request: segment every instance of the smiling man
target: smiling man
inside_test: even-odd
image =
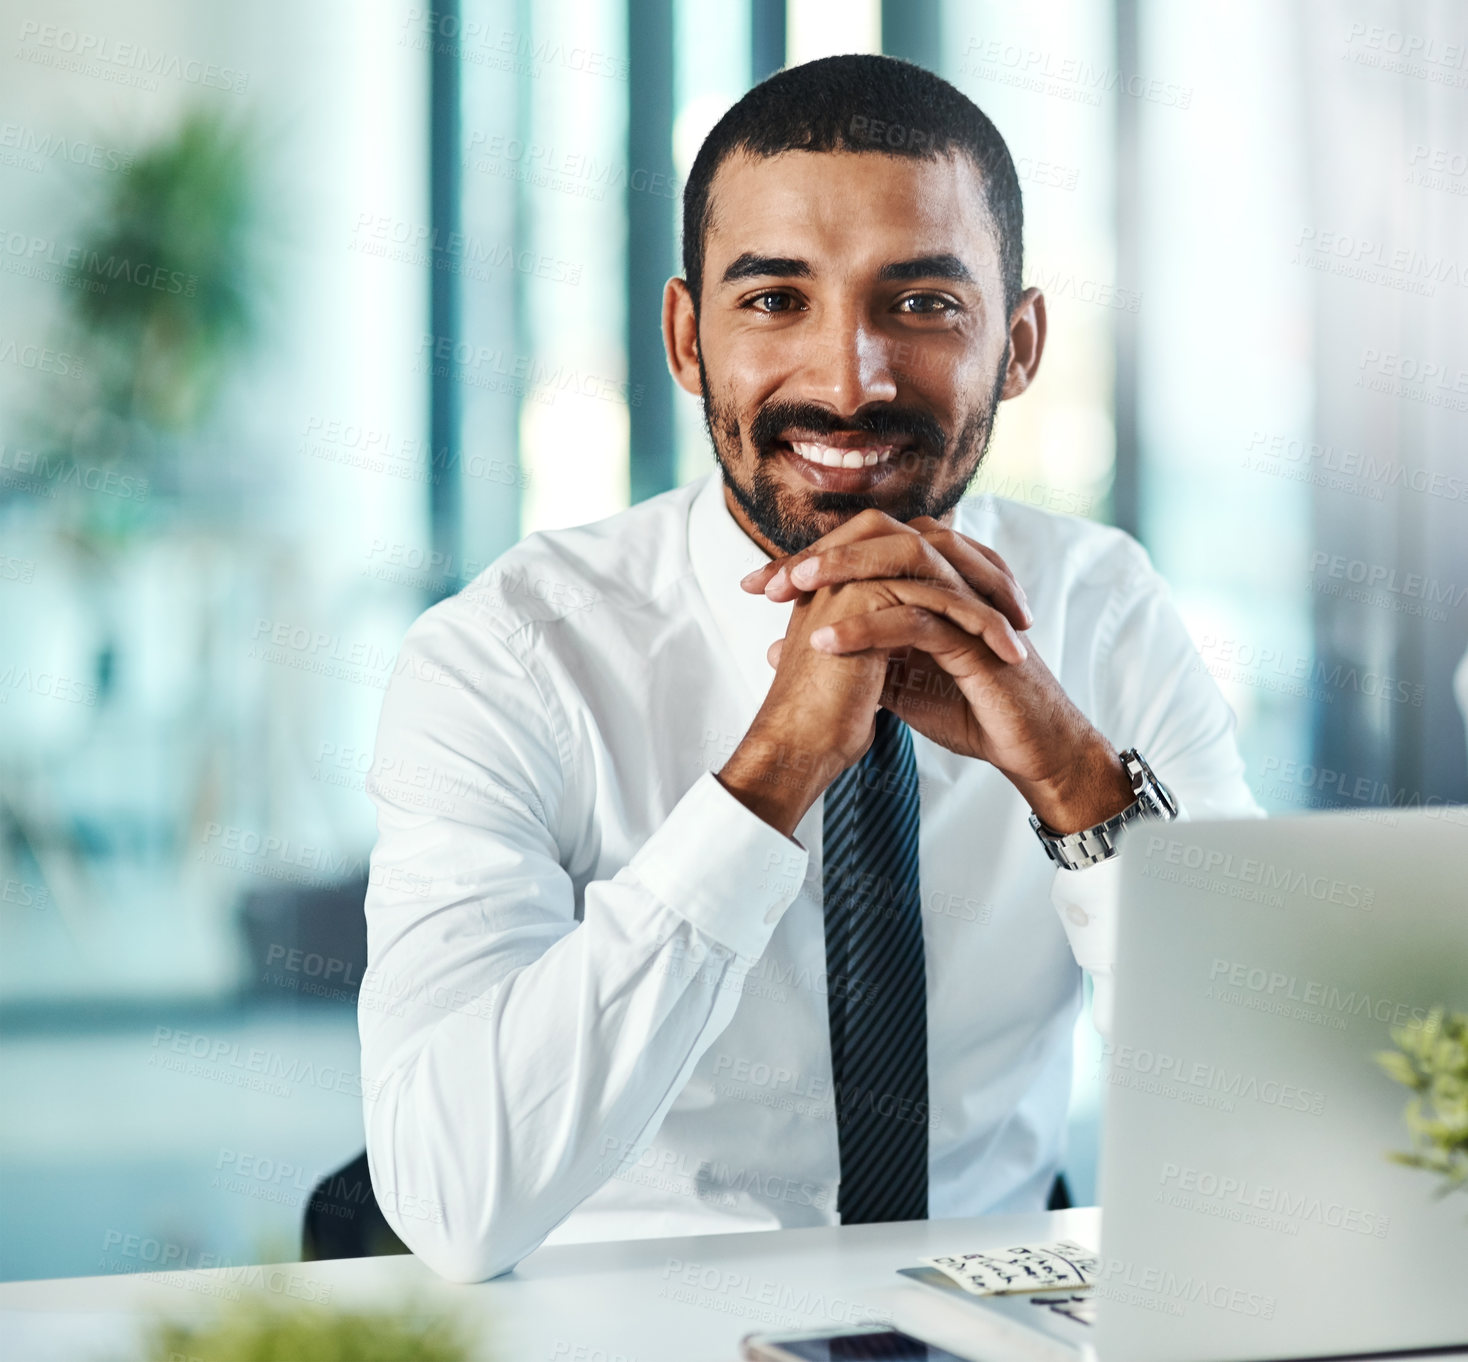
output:
[[[934,75],[890,58],[851,56],[785,70],[748,93],[708,135],[684,191],[684,278],[668,282],[662,324],[673,378],[704,402],[719,472],[592,526],[531,536],[413,626],[384,704],[369,787],[380,813],[367,906],[370,964],[360,1003],[369,1159],[382,1210],[403,1240],[443,1274],[468,1281],[505,1271],[540,1243],[979,1214],[1044,1206],[1061,1158],[1082,967],[1093,973],[1097,1025],[1108,1025],[1117,844],[1136,819],[1259,814],[1244,782],[1230,714],[1141,548],[1119,531],[991,497],[962,500],[989,443],[998,402],[1022,394],[1038,372],[1047,329],[1043,296],[1021,286],[1021,202],[1012,160],[996,129],[966,97]]]

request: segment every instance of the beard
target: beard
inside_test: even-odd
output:
[[[744,432],[738,416],[715,397],[699,354],[705,422],[726,486],[759,533],[786,555],[802,551],[859,512],[875,506],[902,524],[922,515],[939,519],[949,513],[964,496],[988,450],[1010,354],[1008,343],[986,402],[967,415],[951,437],[928,409],[888,402],[863,408],[851,417],[841,418],[817,404],[776,400],[762,405],[749,422],[748,437],[757,457],[750,481],[742,482],[733,470],[742,460]],[[873,492],[825,492],[814,489],[804,496],[789,492],[773,467],[782,432],[793,427],[816,435],[858,431],[883,442],[902,442],[906,447],[892,457],[903,471],[916,470],[893,500],[884,500]]]

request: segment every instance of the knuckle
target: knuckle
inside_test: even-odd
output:
[[[917,562],[933,567],[947,566],[947,560],[942,543],[925,534],[913,541],[913,547],[908,554]]]

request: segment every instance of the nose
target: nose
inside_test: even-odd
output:
[[[811,346],[810,357],[802,368],[803,387],[811,397],[833,408],[840,416],[850,416],[869,403],[894,401],[897,393],[890,342],[859,309],[844,309],[828,312],[818,332],[806,332]]]

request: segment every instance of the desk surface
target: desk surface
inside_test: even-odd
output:
[[[1089,1208],[1054,1213],[572,1245],[542,1249],[505,1277],[469,1287],[445,1283],[414,1257],[399,1257],[192,1271],[126,1273],[97,1277],[0,1284],[0,1354],[9,1362],[75,1362],[107,1355],[116,1358],[127,1337],[160,1312],[183,1318],[207,1314],[225,1297],[248,1287],[339,1305],[377,1305],[408,1298],[458,1311],[467,1319],[482,1321],[494,1357],[522,1362],[738,1362],[741,1336],[767,1330],[832,1329],[870,1319],[886,1321],[971,1356],[1027,1362],[1051,1356],[981,1332],[979,1313],[896,1277],[896,1270],[929,1255],[1069,1237],[1094,1246],[1099,1241],[1099,1211]],[[1432,1355],[1468,1359],[1468,1352]]]

